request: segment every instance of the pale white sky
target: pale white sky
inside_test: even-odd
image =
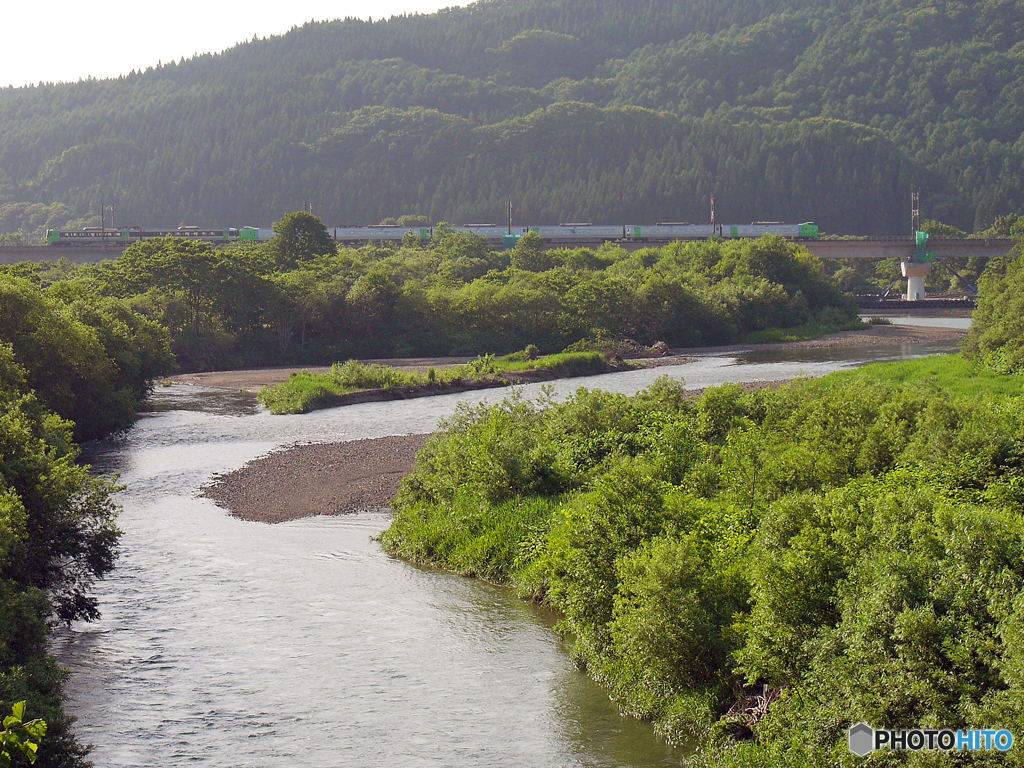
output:
[[[240,42],[281,33],[308,21],[352,17],[380,19],[404,13],[431,13],[441,8],[466,5],[469,0],[376,0],[367,3],[350,0],[289,0],[273,2],[262,0],[100,0],[94,3],[87,0],[0,0],[0,88],[45,82],[74,82],[86,77],[107,78],[200,53],[219,52]]]

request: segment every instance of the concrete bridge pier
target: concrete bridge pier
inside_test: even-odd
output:
[[[930,273],[932,267],[932,263],[924,263],[903,261],[901,264],[902,274],[908,281],[906,301],[917,301],[926,298],[924,281],[926,276]]]

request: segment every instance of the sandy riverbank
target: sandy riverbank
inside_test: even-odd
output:
[[[762,351],[913,344],[962,339],[968,332],[960,329],[890,325],[877,325],[864,330],[840,332],[808,341],[753,345],[749,344],[672,349],[668,357],[630,360],[632,364],[647,367],[677,365],[692,361],[693,357],[735,354],[756,349]],[[169,379],[173,383],[234,390],[256,391],[265,386],[271,386],[287,380],[294,371],[304,370],[313,373],[325,373],[330,371],[330,366],[304,366],[180,374]],[[434,358],[403,358],[363,360],[367,364],[379,363],[406,370],[425,372],[430,366],[440,370],[469,362],[474,358],[462,357],[438,357]]]
[[[962,329],[938,327],[891,325],[874,325],[864,330],[844,331],[805,341],[764,344],[742,344],[723,346],[673,349],[671,353],[686,356],[703,356],[724,355],[756,350],[761,351],[842,348],[918,344],[960,340],[968,336],[968,331]]]
[[[317,515],[338,515],[390,507],[397,495],[401,479],[413,469],[416,454],[430,435],[406,435],[338,443],[296,445],[257,458],[236,471],[220,476],[202,489],[201,494],[237,517],[257,522],[276,523]],[[743,383],[741,387],[749,391],[781,386],[785,381]],[[689,390],[691,396],[698,396],[704,389]]]

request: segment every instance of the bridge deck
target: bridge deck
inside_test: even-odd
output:
[[[894,258],[902,260],[912,259],[916,253],[916,244],[913,238],[870,238],[863,240],[828,240],[802,241],[803,245],[820,258],[840,258],[871,259]],[[1015,241],[1008,239],[937,239],[928,240],[927,251],[941,257],[972,258],[989,258],[1006,256],[1015,245]]]
[[[58,247],[36,246],[10,246],[0,247],[0,264],[6,265],[27,262],[57,261],[64,258],[75,264],[95,263],[103,260],[116,258],[124,252],[124,246],[110,244],[106,248],[94,247]]]

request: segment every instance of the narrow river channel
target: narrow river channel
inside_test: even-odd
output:
[[[572,666],[565,647],[550,629],[555,617],[496,588],[468,579],[417,568],[387,557],[372,539],[389,521],[382,510],[344,517],[320,517],[274,526],[236,520],[197,494],[198,487],[272,449],[297,442],[319,442],[429,432],[462,401],[497,400],[508,393],[495,390],[387,403],[372,403],[290,417],[271,417],[252,396],[174,385],[156,390],[148,413],[123,438],[96,446],[88,457],[102,472],[121,472],[122,552],[117,570],[99,586],[101,621],[77,626],[57,637],[53,651],[71,672],[69,707],[81,740],[93,744],[95,766],[331,767],[414,766],[665,766],[678,764],[680,756],[658,739],[650,726],[619,716],[604,692]],[[556,394],[562,398],[581,386],[634,393],[662,375],[683,377],[688,387],[823,374],[873,361],[954,351],[954,342],[925,346],[821,350],[705,358],[688,365],[556,382]],[[537,396],[539,386],[522,390],[525,397]]]

